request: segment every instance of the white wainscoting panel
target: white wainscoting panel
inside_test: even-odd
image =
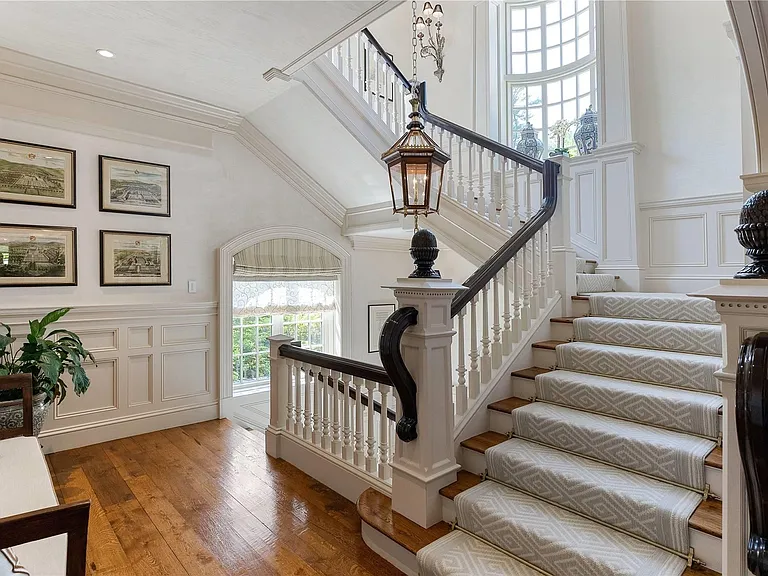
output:
[[[190,304],[113,305],[76,307],[54,327],[76,331],[94,355],[97,364],[86,367],[92,384],[85,395],[77,398],[70,384],[65,401],[52,409],[40,435],[40,441],[47,453],[218,417],[217,342],[217,303]],[[26,308],[22,309],[0,309],[0,321],[10,325],[16,335],[25,337],[28,320],[42,317],[48,309]]]
[[[643,281],[643,290],[666,292],[692,292],[707,288],[717,283],[720,278],[732,277],[744,264],[744,250],[739,244],[734,231],[739,219],[743,196],[740,192],[712,196],[671,199],[643,203],[639,205],[641,236],[642,261],[646,263]]]

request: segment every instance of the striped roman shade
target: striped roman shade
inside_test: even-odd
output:
[[[234,257],[234,280],[239,281],[270,280],[278,279],[293,280],[330,280],[338,278],[341,272],[341,260],[323,248],[310,242],[298,239],[280,238],[260,242],[237,253]]]

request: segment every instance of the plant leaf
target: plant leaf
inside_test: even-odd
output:
[[[29,321],[30,331],[29,335],[28,340],[33,341],[38,339],[43,333],[43,329],[42,329],[39,321],[37,319]]]
[[[56,353],[52,351],[45,351],[41,353],[39,363],[44,376],[52,384],[56,383],[59,379],[62,369],[62,361]]]
[[[86,392],[90,384],[90,381],[84,369],[80,366],[74,366],[70,371],[75,392],[78,396]]]
[[[40,327],[43,328],[57,321],[72,309],[68,307],[54,310],[45,315],[39,323]]]

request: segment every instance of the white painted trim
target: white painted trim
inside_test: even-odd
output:
[[[236,253],[256,243],[277,238],[291,238],[307,241],[322,247],[341,259],[342,271],[340,278],[341,293],[340,297],[341,319],[341,355],[349,357],[351,353],[352,325],[352,275],[350,254],[340,245],[331,239],[317,232],[307,229],[289,226],[276,226],[247,232],[232,239],[220,247],[218,255],[219,299],[219,392],[221,401],[232,396],[232,345],[231,330],[233,318],[232,311],[232,288],[233,274],[232,259]]]
[[[375,553],[383,558],[402,572],[409,576],[418,576],[418,566],[415,554],[412,553],[364,521],[361,521],[361,536],[366,545]]]
[[[348,209],[344,219],[345,222],[342,231],[343,235],[350,236],[385,230],[398,229],[403,227],[403,217],[393,213],[391,202],[384,202],[357,207]]]
[[[693,197],[686,197],[644,202],[639,203],[640,210],[644,211],[699,206],[737,202],[739,203],[743,202],[743,192],[732,192],[713,195]]]
[[[410,240],[405,238],[391,238],[360,235],[350,236],[350,240],[355,250],[385,251],[390,252],[407,253],[410,249]]]
[[[218,311],[218,303],[214,302],[182,304],[166,303],[89,305],[75,305],[62,321],[71,322],[104,322],[124,320],[154,319],[159,316],[181,316],[185,318],[201,315],[216,315]],[[19,307],[0,309],[0,317],[4,323],[11,324],[26,323],[29,319],[42,317],[52,309],[50,307],[40,308]]]
[[[270,168],[335,223],[340,227],[344,226],[345,207],[287,155],[281,150],[250,122],[245,119],[238,127],[235,133],[237,139],[248,149],[267,164]]]
[[[622,143],[607,145],[600,148],[590,154],[574,156],[569,159],[570,166],[576,166],[600,159],[605,159],[612,156],[618,156],[630,153],[637,155],[641,153],[644,148],[643,145],[637,142],[624,142]]]

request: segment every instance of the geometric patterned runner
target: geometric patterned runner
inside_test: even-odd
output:
[[[575,511],[589,516],[685,554],[689,548],[688,520],[703,498],[697,493],[558,450],[530,442],[520,438],[514,438],[486,450],[487,469],[490,477]]]
[[[591,315],[601,316],[683,322],[720,324],[720,318],[713,301],[703,298],[693,298],[680,294],[668,294],[620,292],[589,295]]]
[[[615,276],[611,274],[576,274],[576,281],[577,294],[583,294],[603,292],[612,292],[615,288]]]

